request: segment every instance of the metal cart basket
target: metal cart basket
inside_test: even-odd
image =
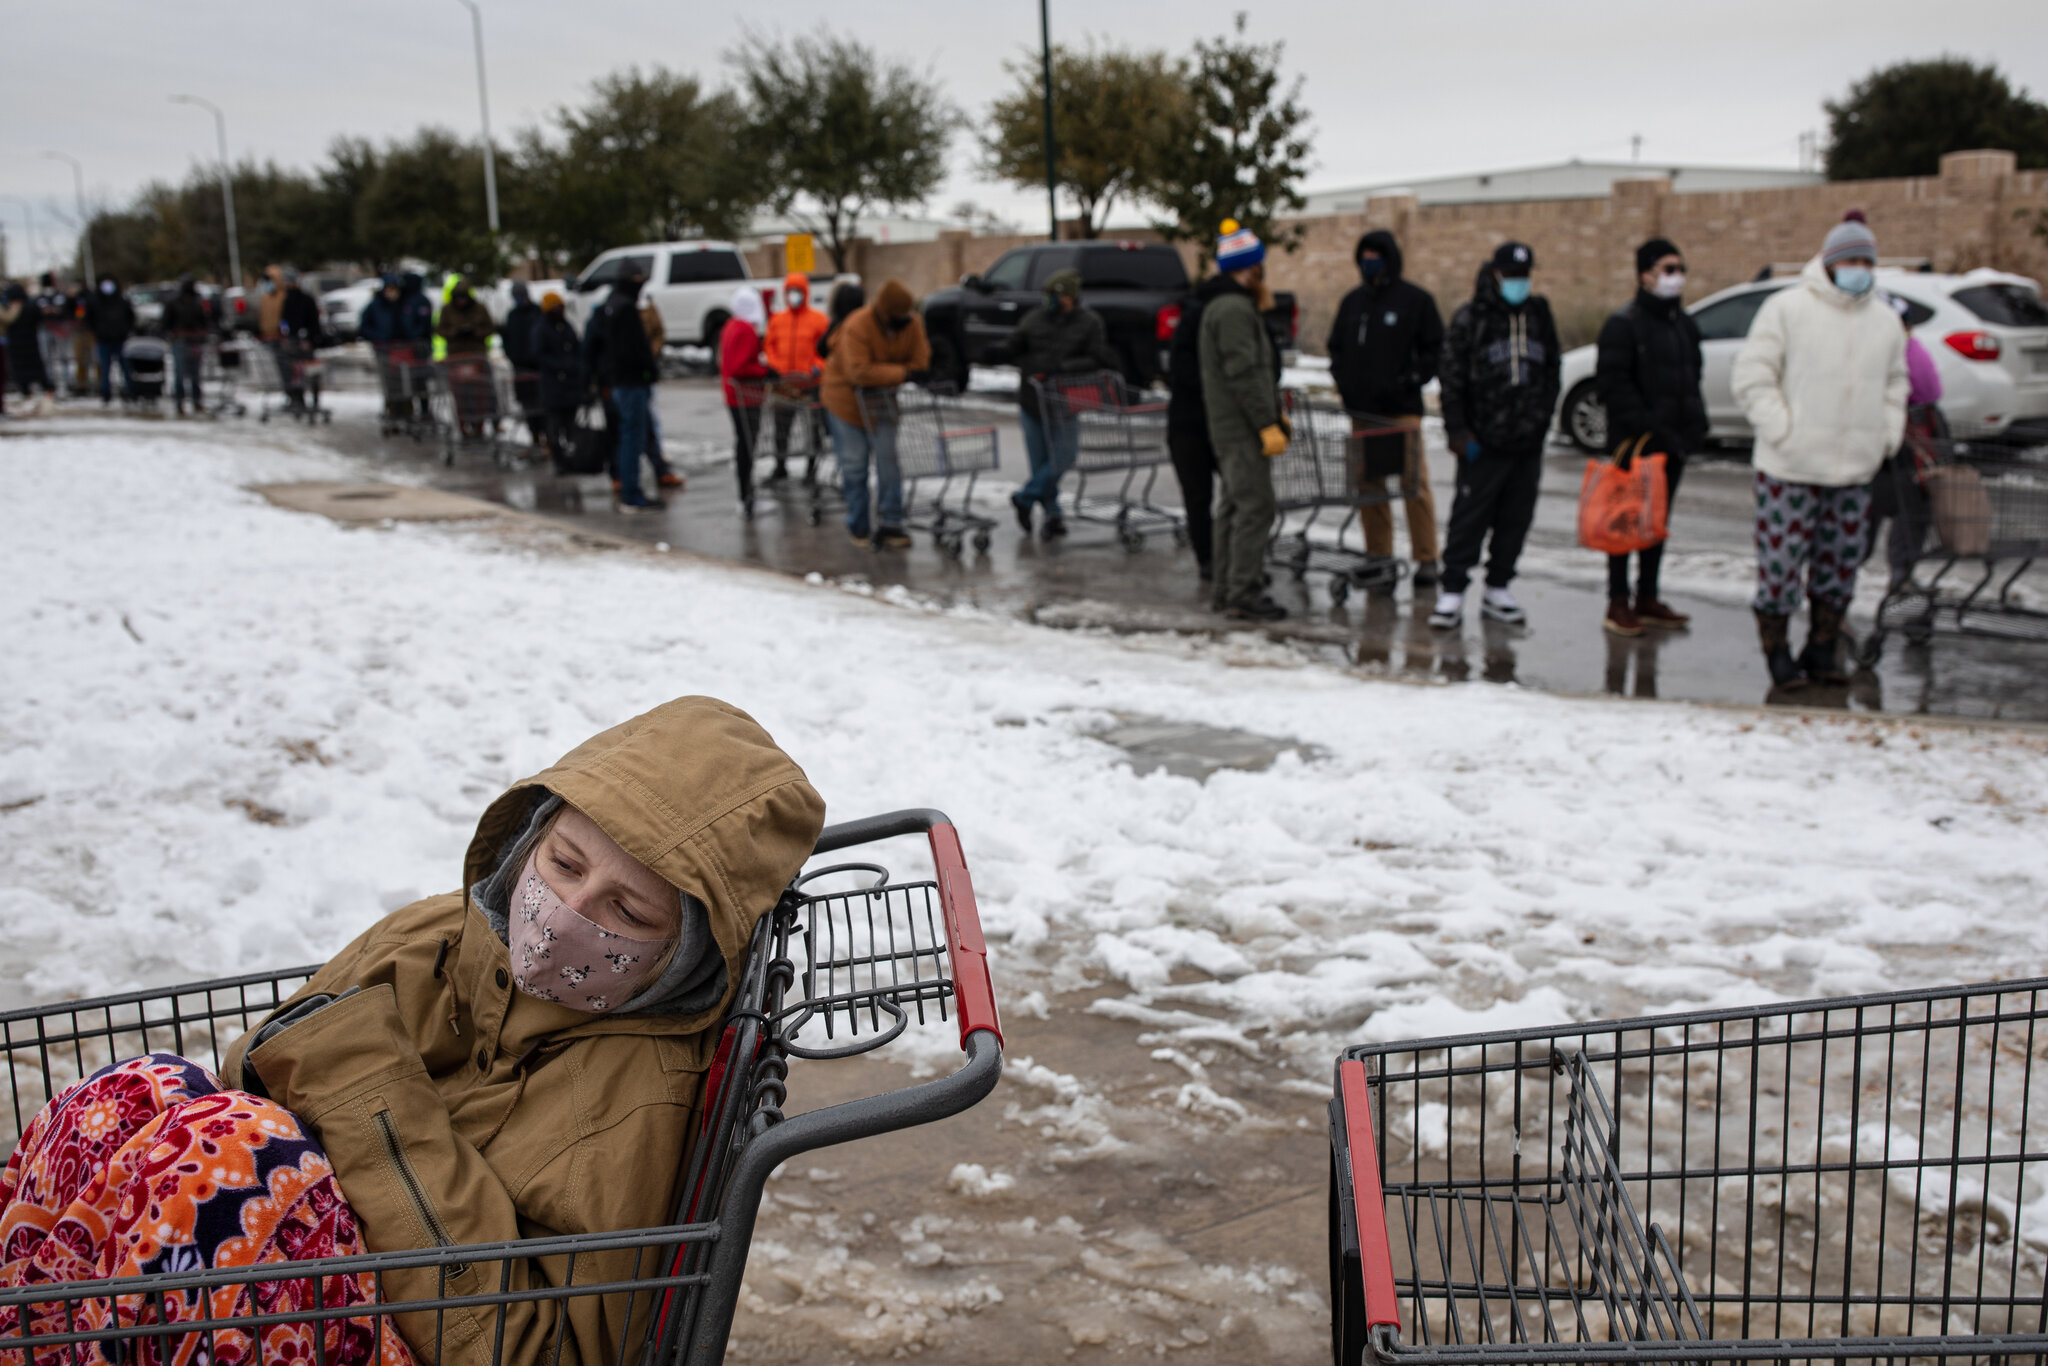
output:
[[[603,1296],[621,1335],[612,1361],[581,1366],[697,1366],[722,1360],[764,1184],[779,1164],[805,1151],[938,1120],[972,1106],[994,1088],[1002,1065],[1000,1028],[971,884],[955,828],[937,811],[909,810],[828,827],[815,846],[819,856],[897,836],[926,833],[935,876],[896,880],[872,860],[815,867],[797,879],[756,926],[739,989],[704,1084],[702,1125],[688,1151],[674,1155],[682,1178],[677,1207],[648,1209],[649,1227],[616,1232],[66,1283],[0,1291],[0,1361],[27,1366],[101,1366],[262,1359],[262,1330],[309,1323],[321,1362],[342,1331],[358,1346],[404,1331],[420,1366],[442,1359],[444,1321],[463,1310],[496,1314],[489,1362],[560,1366],[564,1339],[507,1343],[505,1305]],[[212,1065],[238,1036],[263,1020],[316,970],[305,967],[0,1014],[0,1044],[7,1051],[10,1145],[51,1095],[109,1062],[153,1051],[172,1051]],[[910,1025],[955,1019],[966,1060],[950,1077],[786,1117],[788,1058],[839,1059],[886,1046]],[[389,1271],[434,1267],[439,1293],[431,1299],[391,1300],[382,1291]],[[362,1274],[374,1279],[378,1302],[337,1308],[327,1288]],[[299,1281],[308,1309],[266,1310],[278,1282]]]
[[[1355,1047],[1339,1060],[1332,1111],[1331,1257],[1335,1358],[1490,1366],[1495,1363],[2038,1359],[2048,1354],[2048,1064],[2037,1092],[2033,1066],[2048,1050],[2048,978]]]
[[[1860,662],[1873,666],[1881,656],[1886,634],[1895,629],[1916,643],[1929,640],[1937,630],[2048,642],[2048,612],[2015,600],[2013,587],[2038,559],[2048,558],[2048,448],[1965,442],[1914,434],[1903,452],[1876,476],[1893,484],[1897,524],[1892,533],[1904,537],[1906,578],[1892,585],[1877,610],[1874,628],[1859,645]],[[1963,561],[1982,565],[1973,583]]]
[[[507,454],[502,434],[503,421],[509,405],[500,389],[504,381],[488,355],[450,357],[437,364],[438,388],[433,407],[442,438],[444,464],[452,466],[459,449],[480,449],[487,452],[495,466],[507,465]]]
[[[958,396],[906,387],[856,389],[865,425],[871,432],[893,427],[896,462],[905,484],[905,528],[930,533],[940,552],[958,560],[970,535],[978,553],[989,549],[994,521],[973,511],[973,489],[979,474],[999,467],[999,442],[996,428]],[[919,486],[937,483],[919,508]]]
[[[380,418],[380,435],[387,437],[403,434],[417,441],[433,430],[432,405],[435,371],[426,342],[400,340],[371,343],[383,402]]]
[[[272,343],[258,342],[243,349],[241,354],[260,394],[259,421],[267,423],[275,410],[306,422],[332,422],[332,412],[321,407],[325,364],[316,358],[312,349],[302,342],[281,341]]]
[[[1179,546],[1188,543],[1183,514],[1151,501],[1160,469],[1171,461],[1167,437],[1166,403],[1139,402],[1120,373],[1106,371],[1044,375],[1029,379],[1039,392],[1041,416],[1050,437],[1061,425],[1072,424],[1077,450],[1072,470],[1075,476],[1071,515],[1073,520],[1110,525],[1126,550],[1141,550],[1148,531],[1167,530]],[[1090,492],[1090,479],[1114,488],[1112,493]]]
[[[1404,563],[1393,556],[1371,554],[1363,544],[1362,509],[1387,505],[1414,492],[1422,445],[1419,425],[1347,411],[1314,401],[1298,390],[1283,391],[1291,432],[1289,448],[1270,463],[1278,513],[1268,547],[1268,562],[1302,580],[1312,573],[1324,574],[1332,603],[1343,604],[1352,588],[1392,587],[1402,575]]]

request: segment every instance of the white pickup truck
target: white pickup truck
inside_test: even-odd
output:
[[[579,333],[609,292],[625,261],[632,260],[647,278],[641,297],[652,301],[660,312],[670,346],[697,345],[715,350],[719,333],[730,316],[730,301],[735,288],[752,278],[744,256],[732,242],[698,240],[628,246],[611,249],[598,256],[569,286],[565,309]]]

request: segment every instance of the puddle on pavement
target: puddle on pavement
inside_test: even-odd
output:
[[[1283,752],[1295,751],[1306,761],[1322,757],[1321,749],[1294,740],[1151,717],[1119,713],[1117,726],[1093,733],[1095,738],[1125,750],[1135,773],[1140,776],[1160,770],[1202,781],[1223,768],[1255,773],[1270,767]]]

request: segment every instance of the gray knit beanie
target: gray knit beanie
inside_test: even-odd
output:
[[[1878,256],[1874,235],[1864,221],[1858,216],[1843,221],[1830,230],[1825,239],[1822,254],[1822,261],[1825,266],[1832,266],[1850,258],[1865,258],[1875,263]]]

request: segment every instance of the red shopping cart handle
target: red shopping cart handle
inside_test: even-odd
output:
[[[1365,1064],[1351,1060],[1339,1064],[1338,1075],[1349,1153],[1350,1177],[1357,1228],[1362,1284],[1368,1330],[1387,1326],[1398,1331],[1400,1320],[1393,1267]]]
[[[987,951],[968,869],[955,826],[942,812],[927,808],[900,811],[829,826],[821,835],[814,848],[815,855],[902,834],[927,833],[934,861],[942,911],[947,925],[949,953],[963,1050],[974,1031],[986,1030],[1000,1046],[1002,1035],[988,963]]]

